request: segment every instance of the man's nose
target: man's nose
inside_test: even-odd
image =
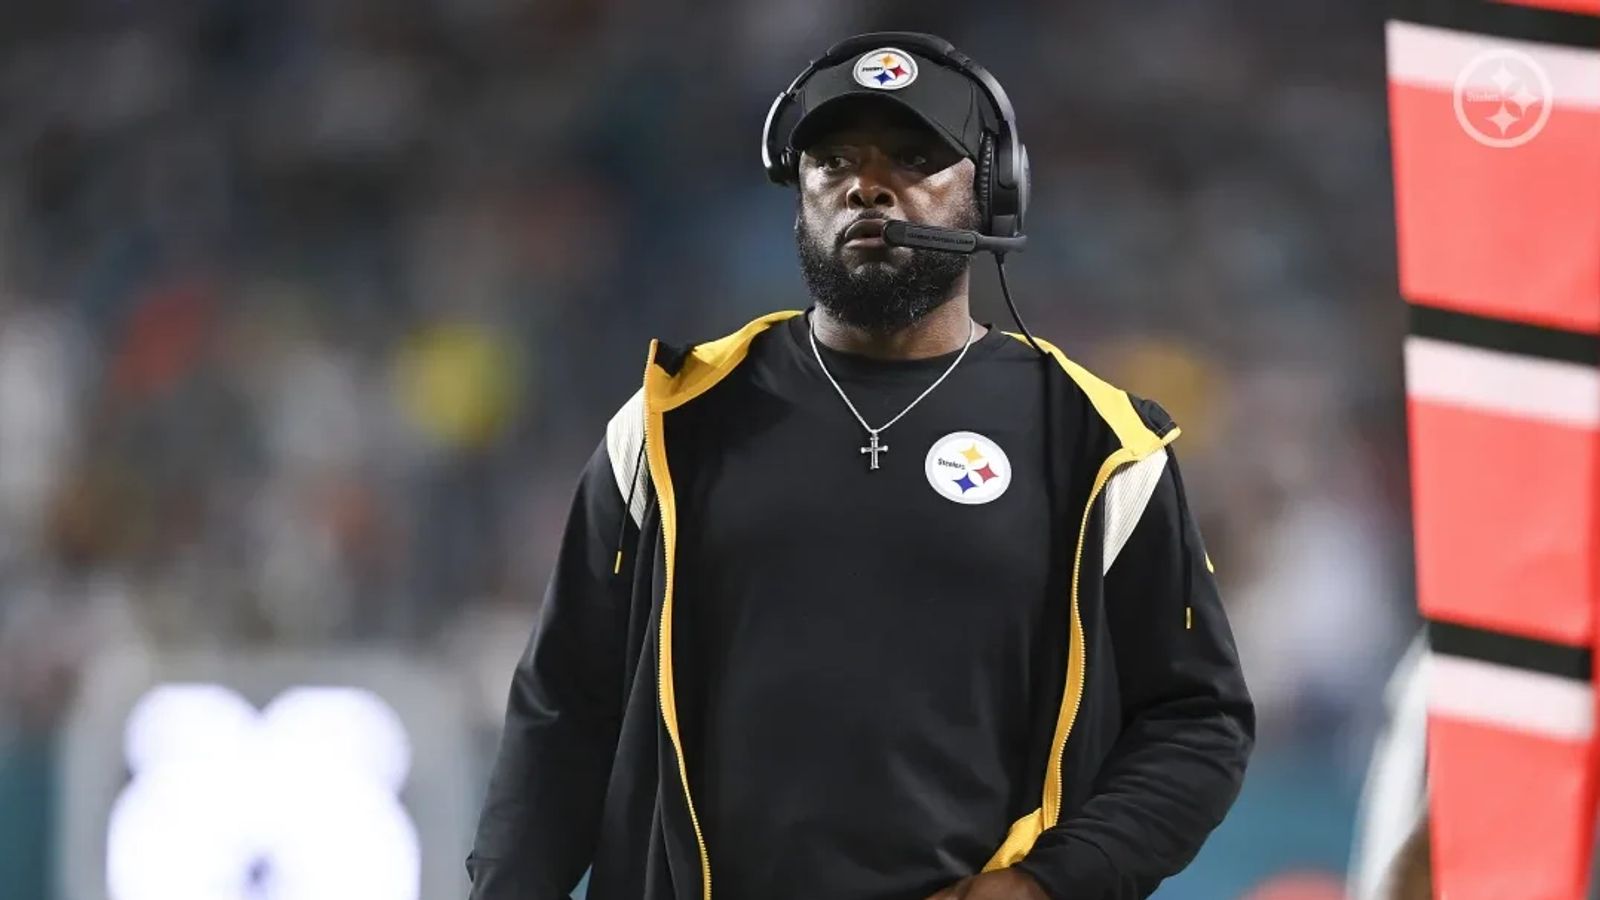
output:
[[[894,193],[887,183],[879,166],[869,163],[860,169],[847,195],[847,205],[853,209],[893,208],[897,201]]]

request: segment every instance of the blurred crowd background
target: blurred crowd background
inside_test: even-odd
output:
[[[1034,166],[1031,246],[1007,267],[1029,326],[1111,380],[1164,402],[1186,430],[1179,447],[1261,712],[1262,742],[1240,808],[1168,898],[1336,897],[1385,674],[1413,627],[1400,344],[1384,91],[1382,5],[1142,0],[1127,3],[541,0],[59,0],[0,5],[0,894],[13,900],[54,900],[58,739],[87,667],[118,648],[394,648],[436,662],[467,690],[485,758],[491,749],[510,673],[539,603],[577,473],[612,413],[638,385],[650,336],[681,342],[718,336],[769,310],[807,305],[792,242],[793,195],[765,182],[756,148],[765,108],[808,59],[845,34],[885,27],[935,31],[984,63],[1009,89]],[[1010,328],[987,258],[973,285],[980,320]]]

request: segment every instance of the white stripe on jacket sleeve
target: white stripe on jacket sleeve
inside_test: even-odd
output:
[[[611,418],[606,429],[607,450],[615,479],[624,502],[628,500],[632,481],[637,478],[642,480],[640,485],[632,490],[632,502],[629,510],[635,524],[641,527],[646,504],[648,476],[639,453],[643,440],[643,401],[641,388],[634,393]]]
[[[1120,552],[1130,538],[1159,482],[1167,461],[1167,450],[1163,448],[1139,461],[1123,467],[1110,480],[1105,491],[1105,542],[1103,556],[1103,574],[1109,571]]]

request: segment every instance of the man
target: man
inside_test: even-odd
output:
[[[1179,433],[1165,413],[1094,378],[1042,341],[1042,349],[970,319],[966,257],[887,244],[883,224],[894,219],[957,228],[994,227],[996,138],[1009,112],[934,37],[900,34],[857,37],[834,49],[775,106],[798,191],[795,233],[812,308],[763,316],[730,336],[682,349],[652,341],[643,387],[615,416],[581,479],[537,628],[513,681],[505,732],[469,867],[477,900],[563,898],[592,863],[589,897],[603,900],[838,900],[1091,900],[1142,897],[1187,863],[1236,797],[1253,734],[1253,709],[1169,443]]]

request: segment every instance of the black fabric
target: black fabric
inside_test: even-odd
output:
[[[796,317],[757,338],[743,367],[671,421],[668,437],[682,536],[677,559],[675,669],[691,784],[720,900],[919,899],[981,868],[1003,839],[1010,823],[1036,806],[1041,773],[1027,763],[1032,745],[1047,740],[1065,673],[1064,641],[1070,559],[1050,549],[1067,545],[1067,530],[1051,527],[1043,483],[1043,440],[1033,429],[1041,403],[1038,359],[1028,347],[992,329],[976,342],[950,377],[880,437],[890,448],[875,471],[860,451],[867,435],[824,377],[809,346],[805,317]],[[880,426],[930,385],[957,355],[896,363],[837,353],[819,344],[830,369],[870,423]],[[1006,451],[1005,491],[987,504],[960,504],[936,493],[925,470],[926,454],[941,437],[958,430],[981,433]]]
[[[868,474],[848,412],[824,383],[805,383],[802,320],[775,321],[715,386],[665,412],[663,445],[678,495],[678,554],[666,553],[666,497],[651,483],[641,525],[632,523],[603,440],[580,479],[535,633],[513,676],[502,740],[469,861],[473,900],[562,900],[590,864],[589,900],[701,900],[707,890],[696,833],[661,701],[663,603],[672,583],[677,702],[695,808],[704,821],[715,900],[784,897],[788,884],[750,884],[777,867],[834,890],[809,896],[922,899],[922,890],[982,864],[1000,845],[1006,823],[1037,808],[1047,769],[1063,772],[1059,822],[1041,833],[1021,862],[1056,900],[1133,900],[1188,863],[1235,797],[1253,738],[1253,716],[1203,547],[1170,471],[1108,577],[1101,577],[1105,503],[1089,501],[1101,464],[1124,446],[1104,416],[1126,413],[1115,395],[1101,409],[1063,368],[1003,334],[985,337],[940,390],[888,432],[884,469]],[[950,530],[952,512],[923,476],[927,445],[946,428],[976,430],[1001,444],[1022,478],[1043,478],[1042,500],[1021,481]],[[948,359],[923,361],[898,372],[828,353],[843,381],[881,381],[881,390],[858,397],[870,421],[886,419],[926,385]],[[1069,737],[1056,756],[1051,735],[1064,695],[1067,634],[1082,634],[1085,669]],[[783,436],[800,461],[757,478],[744,459],[761,438]],[[725,823],[744,806],[776,818],[754,824],[776,847],[754,847]],[[743,774],[752,798],[726,797],[730,769],[758,754],[791,759]],[[651,376],[690,367],[687,350],[658,344]],[[1075,589],[1062,583],[1081,526],[1084,536]],[[919,415],[956,415],[934,401],[948,390],[962,423],[919,421]],[[716,718],[717,705],[751,700],[754,710]],[[927,493],[899,492],[894,479],[914,473]],[[1040,514],[1052,536],[1031,543],[1024,536]],[[783,612],[798,599],[820,610],[814,618]],[[786,779],[811,778],[809,805]],[[1075,593],[1081,630],[1063,621]],[[972,594],[984,605],[982,618],[957,601]],[[753,593],[709,586],[742,582],[761,586]],[[840,813],[859,808],[877,831]],[[813,417],[814,427],[799,434],[784,427]],[[745,420],[722,420],[716,409],[744,411]],[[971,629],[965,644],[950,636],[950,626]],[[797,729],[807,715],[821,720],[814,731]],[[891,565],[905,556],[918,564],[912,572]]]
[[[1098,723],[1109,746],[1097,761],[1085,753],[1077,795],[1056,827],[1047,830],[1019,866],[1034,876],[1055,900],[1140,900],[1154,891],[1164,878],[1186,867],[1200,848],[1195,836],[1210,833],[1236,798],[1254,735],[1254,711],[1243,679],[1236,650],[1199,533],[1182,500],[1182,477],[1169,465],[1132,534],[1103,582],[1104,633],[1101,651],[1089,653],[1090,682],[1114,682],[1119,710],[1112,730],[1090,715],[1090,728]]]
[[[1164,408],[1154,401],[1136,396],[1130,394],[1130,399],[1135,409],[1147,427],[1154,433],[1160,436],[1168,435],[1177,425]]]
[[[514,673],[497,763],[480,817],[477,839],[468,863],[475,898],[534,900],[564,897],[584,871],[594,848],[602,810],[599,801],[611,772],[613,754],[595,749],[615,747],[622,716],[628,614],[633,585],[628,578],[612,577],[611,541],[620,522],[636,541],[638,531],[626,516],[603,441],[589,460],[576,488],[561,548],[527,652]]]

